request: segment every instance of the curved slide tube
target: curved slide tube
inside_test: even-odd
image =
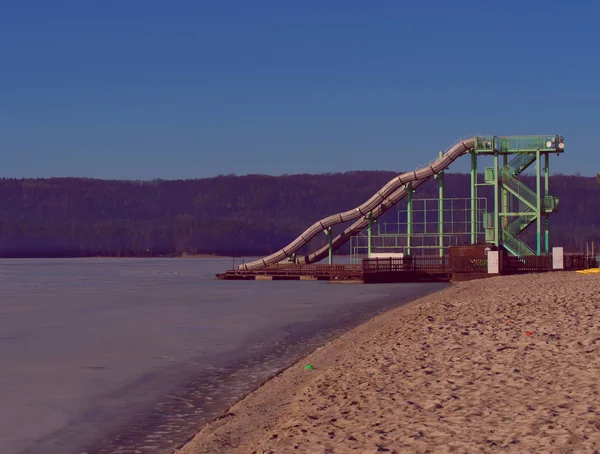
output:
[[[239,270],[254,270],[264,268],[272,264],[280,262],[290,256],[301,248],[317,235],[334,225],[361,218],[333,240],[334,249],[338,248],[346,242],[354,234],[358,232],[369,224],[365,218],[370,212],[373,219],[381,215],[403,198],[407,193],[405,185],[413,182],[413,188],[421,184],[434,175],[445,169],[457,159],[471,150],[474,145],[474,138],[458,141],[442,156],[428,165],[417,170],[401,174],[391,180],[369,199],[358,207],[351,210],[329,216],[315,223],[288,245],[282,249],[266,257],[238,266]],[[328,250],[328,245],[314,253],[304,257],[303,263],[312,263],[321,259]]]
[[[332,240],[332,246],[333,250],[337,250],[347,242],[354,235],[358,233],[368,226],[369,222],[367,218],[361,218],[346,229]],[[387,211],[408,194],[408,191],[403,187],[395,192],[383,203],[372,212],[372,218],[376,219]],[[300,264],[308,264],[317,262],[328,256],[329,250],[329,245],[327,244],[314,252],[304,257],[299,260]],[[413,190],[426,181],[426,179],[413,182],[412,187]]]

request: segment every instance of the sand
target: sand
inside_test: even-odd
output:
[[[432,295],[377,317],[314,352],[239,402],[220,418],[206,425],[178,454],[218,453],[281,453],[470,452],[567,453],[600,452],[600,275],[581,275],[571,271],[495,278],[458,284],[440,294]],[[310,371],[303,368],[310,363],[316,368]]]

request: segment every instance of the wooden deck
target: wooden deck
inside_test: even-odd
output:
[[[355,280],[362,281],[362,265],[344,264],[325,265],[321,264],[307,265],[303,266],[291,264],[276,264],[263,269],[250,271],[236,270],[229,270],[224,273],[217,274],[217,278],[225,280],[329,280]]]
[[[332,265],[322,264],[307,265],[303,266],[292,264],[276,264],[263,269],[250,271],[240,270],[229,270],[224,273],[217,274],[218,278],[224,280],[307,280],[350,281],[369,283],[415,282],[424,281],[449,281],[452,275],[452,271],[444,260],[434,256],[433,260],[428,261],[420,260],[417,268],[416,261],[393,259],[365,259],[362,264],[336,264]]]
[[[493,277],[487,270],[487,259],[458,256],[449,257],[424,256],[383,259],[379,258],[363,259],[362,264],[315,264],[303,266],[291,263],[282,263],[251,271],[230,270],[216,275],[223,280],[302,280],[308,281],[321,280],[343,283],[383,283],[445,281],[461,281]],[[542,256],[540,257],[504,257],[503,274],[553,271],[551,257]],[[565,256],[565,270],[574,270],[592,268],[597,266],[595,259],[577,255]]]

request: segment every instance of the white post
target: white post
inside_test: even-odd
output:
[[[553,247],[552,250],[552,264],[553,264],[552,268],[555,269],[564,269],[564,258],[563,247]]]
[[[500,252],[498,251],[488,251],[487,253],[488,265],[488,273],[491,274],[499,274],[500,272]]]

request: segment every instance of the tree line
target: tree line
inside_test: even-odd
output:
[[[188,254],[245,255],[264,255],[281,248],[314,222],[327,215],[352,208],[368,198],[397,173],[382,171],[357,171],[332,174],[307,174],[275,176],[257,175],[237,176],[233,175],[189,180],[120,181],[77,178],[21,179],[0,179],[0,257],[173,256]],[[595,177],[555,175],[551,177],[551,194],[560,197],[560,212],[552,216],[552,240],[572,252],[584,250],[586,241],[600,243],[600,191]],[[447,197],[470,197],[469,174],[446,174],[446,193]],[[417,197],[437,197],[437,183],[433,180],[418,188]],[[385,216],[390,221],[396,219],[396,214],[391,212]],[[522,177],[533,187],[532,179]]]

